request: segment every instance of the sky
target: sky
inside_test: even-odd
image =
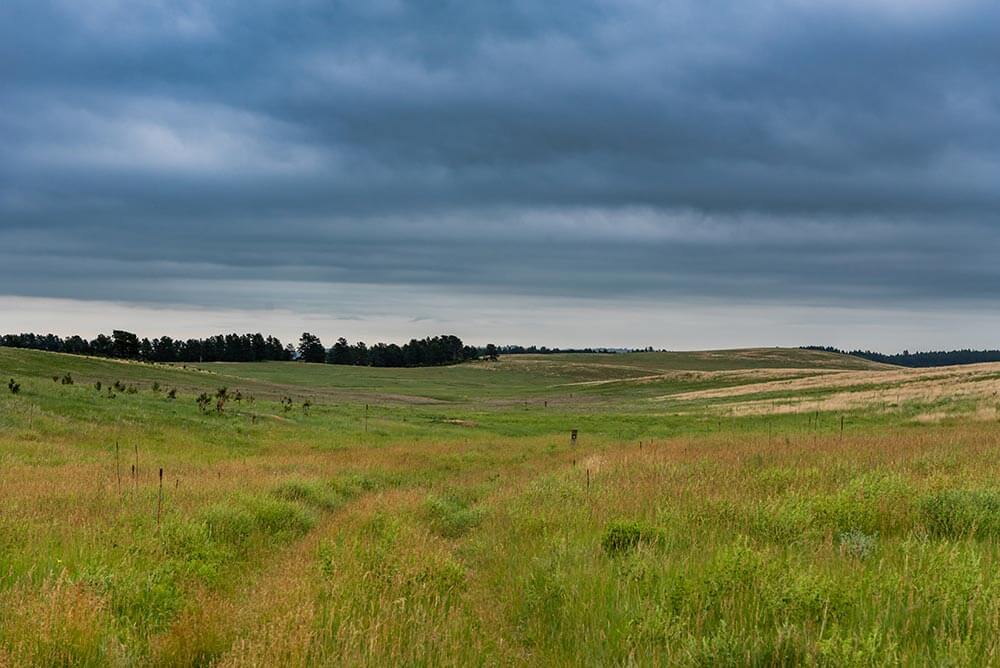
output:
[[[451,332],[470,342],[683,349],[818,344],[883,350],[1000,346],[1000,3],[970,0],[513,1],[163,0],[4,0],[0,5],[0,330],[89,334],[118,328],[149,336],[205,336],[221,331],[263,331],[291,341],[307,329],[330,343],[339,336],[373,343]]]

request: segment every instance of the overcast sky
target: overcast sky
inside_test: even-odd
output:
[[[5,0],[0,4],[0,330],[92,334],[122,327],[147,336],[266,330],[289,340],[306,328],[326,339],[396,340],[450,331],[472,342],[684,348],[816,344],[877,348],[1000,347],[1000,3],[959,0],[636,0],[523,2],[274,0],[225,1]]]

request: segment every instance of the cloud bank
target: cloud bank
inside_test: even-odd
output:
[[[628,300],[640,341],[591,341],[595,344],[692,345],[650,325],[667,305],[682,319],[708,303],[756,319],[791,308],[874,314],[873,328],[894,309],[972,318],[997,304],[1000,264],[1000,6],[983,1],[819,2],[764,0],[737,3],[628,1],[535,3],[271,2],[11,2],[0,8],[0,294],[18,298],[92,300],[173,309],[279,310],[304,317],[426,319],[447,325],[452,304],[488,321],[483,303],[508,304],[504,328],[525,341],[556,338],[557,330],[533,321],[518,304],[592,314]],[[917,337],[946,346],[947,326]],[[844,340],[836,320],[828,321],[832,339]],[[4,317],[14,329],[19,313],[6,309]]]

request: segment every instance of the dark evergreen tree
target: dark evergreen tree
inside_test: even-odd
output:
[[[300,361],[312,363],[322,363],[326,361],[326,351],[318,337],[305,331],[300,338],[299,345],[297,350]]]

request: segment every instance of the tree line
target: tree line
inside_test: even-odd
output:
[[[145,338],[140,339],[136,334],[121,330],[114,330],[111,335],[101,334],[90,340],[77,335],[64,338],[51,334],[41,335],[32,333],[8,334],[0,337],[0,346],[32,349],[92,356],[160,362],[242,362],[293,359],[295,351],[291,345],[285,345],[277,338],[260,334],[221,334],[201,339],[176,340],[168,336],[151,339]]]
[[[844,351],[834,347],[825,346],[805,346],[803,349],[820,350],[854,356],[877,362],[907,367],[922,368],[942,366],[969,364],[1000,361],[1000,350],[974,350],[968,349],[945,351],[911,352],[907,350],[894,354],[886,354],[865,350]]]
[[[306,362],[381,367],[410,367],[443,365],[484,358],[496,360],[499,354],[498,349],[493,343],[481,348],[465,345],[459,337],[452,335],[444,335],[411,340],[404,345],[378,343],[369,347],[364,342],[350,343],[342,336],[328,350],[318,337],[306,331],[301,337],[296,351],[298,359]]]
[[[64,338],[53,334],[42,335],[33,333],[7,334],[0,337],[0,346],[152,362],[240,362],[300,360],[306,362],[385,367],[408,367],[442,365],[483,358],[496,359],[500,350],[493,344],[480,348],[466,345],[456,336],[446,335],[414,339],[403,345],[380,343],[369,346],[362,342],[351,344],[341,337],[328,350],[318,337],[307,332],[302,335],[297,346],[282,343],[278,338],[257,333],[239,334],[221,334],[203,339],[180,340],[166,336],[149,339],[124,330],[114,330],[111,335],[101,334],[90,340],[77,335]]]

